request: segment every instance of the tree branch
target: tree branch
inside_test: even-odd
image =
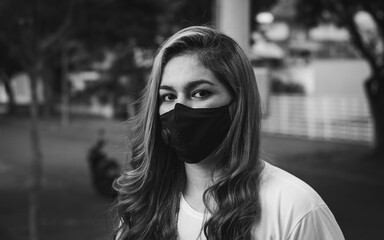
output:
[[[363,3],[364,9],[370,14],[375,22],[377,28],[379,32],[381,39],[384,39],[384,18],[379,14],[378,9],[375,8],[378,6],[373,6],[372,2],[366,1],[364,2]]]
[[[352,40],[356,47],[357,47],[368,62],[373,72],[374,73],[378,71],[379,67],[377,63],[374,55],[371,51],[366,45],[359,31],[358,32],[358,27],[355,21],[354,20],[354,14],[356,13],[347,2],[341,1],[342,11],[343,11],[342,15],[342,19],[350,33],[352,38]]]
[[[72,21],[73,14],[74,10],[75,2],[77,1],[71,1],[70,4],[68,11],[68,13],[64,21],[58,29],[57,31],[51,34],[45,39],[42,41],[40,46],[42,50],[44,50],[50,47],[58,42],[62,41],[62,38],[65,34],[70,28]]]

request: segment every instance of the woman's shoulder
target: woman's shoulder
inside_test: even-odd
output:
[[[340,232],[337,223],[328,207],[316,191],[305,182],[284,170],[265,162],[264,168],[261,174],[260,185],[260,192],[261,216],[260,221],[256,228],[256,235],[261,239],[273,236],[273,239],[287,239],[294,234],[301,225],[316,217],[315,221],[319,223],[323,222],[322,229],[318,229],[318,234],[322,234],[328,232],[327,226],[334,225],[336,230],[332,230],[331,235],[340,236]],[[312,231],[311,227],[305,227],[306,233],[314,234],[317,231]],[[311,235],[312,239],[319,239]],[[328,238],[331,239],[344,239],[342,238]]]
[[[261,174],[260,187],[260,197],[262,201],[264,199],[271,203],[271,199],[285,200],[280,202],[280,204],[293,205],[298,205],[302,208],[310,209],[320,205],[325,204],[323,200],[319,195],[313,188],[303,181],[297,177],[284,170],[273,165],[265,161],[264,168]]]

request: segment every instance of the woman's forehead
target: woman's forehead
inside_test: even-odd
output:
[[[214,83],[219,83],[214,73],[210,70],[205,67],[200,61],[196,55],[182,55],[171,58],[166,65],[165,65],[161,80],[160,85],[182,85],[187,83],[187,82],[199,80],[206,80],[211,81]]]

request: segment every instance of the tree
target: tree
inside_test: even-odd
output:
[[[307,27],[323,23],[331,22],[344,27],[349,31],[352,42],[369,64],[371,70],[371,74],[365,82],[364,86],[369,104],[374,125],[375,143],[375,151],[379,159],[384,159],[384,1],[380,0],[314,0],[310,1],[302,0],[298,0],[296,7],[298,13],[297,18],[301,23],[305,23]],[[355,17],[363,12],[369,14],[375,24],[372,29],[367,28],[357,22]]]
[[[51,64],[54,59],[53,54],[58,45],[58,41],[62,35],[63,28],[54,28],[55,24],[57,25],[58,19],[63,18],[66,11],[58,12],[46,11],[46,8],[52,9],[52,4],[47,5],[41,1],[27,1],[18,0],[14,1],[3,1],[0,7],[0,43],[3,47],[8,49],[12,54],[11,59],[16,62],[21,66],[21,70],[29,73],[29,75],[33,74],[37,74],[36,79],[42,80],[46,86],[50,85],[42,76],[51,69],[43,66]],[[57,14],[56,20],[49,21],[45,21],[48,14]],[[55,3],[64,10],[66,4],[62,1]],[[50,96],[46,94],[47,102],[51,102]],[[46,93],[49,91],[49,87],[45,87]],[[43,12],[47,12],[43,18]]]

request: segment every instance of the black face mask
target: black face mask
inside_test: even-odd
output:
[[[190,108],[181,104],[177,103],[174,109],[160,116],[162,124],[162,135],[165,143],[174,148],[179,158],[186,163],[198,163],[210,154],[222,143],[228,132],[231,122],[228,105],[217,108],[202,108],[196,109]]]

